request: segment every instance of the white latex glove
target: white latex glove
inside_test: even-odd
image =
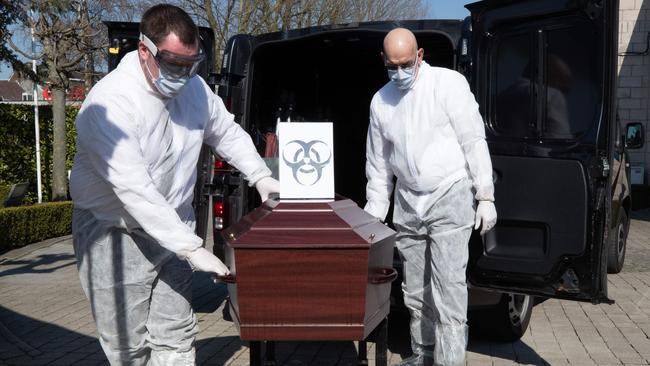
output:
[[[270,177],[265,177],[260,179],[255,185],[256,189],[260,195],[262,202],[266,201],[271,193],[280,193],[280,182],[277,180],[269,176]]]
[[[186,259],[189,263],[193,270],[211,273],[215,273],[219,276],[224,276],[230,274],[230,272],[226,265],[214,255],[205,248],[201,247],[191,252],[186,255]]]
[[[481,227],[480,235],[483,235],[492,229],[495,225],[497,221],[497,214],[495,206],[493,202],[489,201],[479,201],[478,206],[476,210],[475,223],[475,230]]]

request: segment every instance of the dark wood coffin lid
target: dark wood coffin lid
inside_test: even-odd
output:
[[[244,217],[236,224],[224,231],[225,238],[232,247],[237,248],[353,248],[365,248],[394,234],[392,230],[357,206],[353,201],[339,196],[337,200],[329,203],[292,203],[269,200],[252,212]]]

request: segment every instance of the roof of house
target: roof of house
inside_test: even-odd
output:
[[[24,91],[20,85],[16,82],[7,80],[0,80],[0,100],[5,101],[22,101],[22,95]]]

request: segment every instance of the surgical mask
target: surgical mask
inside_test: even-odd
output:
[[[199,65],[204,60],[204,55],[201,50],[196,56],[185,56],[173,54],[167,51],[160,51],[150,39],[143,34],[140,34],[140,38],[153,56],[157,63],[159,70],[159,76],[152,81],[155,87],[161,95],[171,98],[179,94],[181,90],[196,73]],[[153,80],[153,75],[147,63],[145,63],[150,76]]]
[[[165,75],[165,71],[161,68],[159,68],[159,76],[153,82],[154,86],[160,94],[168,98],[172,98],[179,94],[183,87],[186,85],[190,78],[187,76],[176,78]],[[151,78],[153,79],[153,76],[146,62],[145,65]]]
[[[181,89],[186,85],[189,80],[189,77],[176,78],[172,78],[165,76],[162,71],[159,76],[154,82],[155,86],[161,94],[167,97],[172,98],[180,93]]]
[[[398,89],[402,90],[406,90],[410,89],[413,85],[416,79],[417,70],[418,64],[417,51],[416,56],[415,62],[413,66],[407,67],[399,67],[395,69],[388,68],[387,71],[389,77],[396,85]]]

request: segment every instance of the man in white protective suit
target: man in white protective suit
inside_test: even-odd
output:
[[[411,314],[410,330],[413,355],[397,365],[464,365],[467,336],[467,291],[465,274],[468,258],[468,243],[473,227],[484,234],[496,224],[491,160],[486,142],[484,125],[475,100],[464,77],[455,71],[431,66],[423,61],[424,49],[418,48],[415,36],[408,29],[396,28],[388,33],[384,40],[382,56],[390,79],[373,97],[370,108],[370,119],[367,142],[367,198],[366,211],[383,221],[387,214],[396,176],[393,222],[397,231],[396,244],[404,265],[404,279],[402,285],[405,303]]]
[[[140,40],[137,50],[126,54],[116,69],[99,81],[86,98],[76,120],[77,150],[71,175],[70,191],[74,202],[73,227],[74,247],[82,287],[90,302],[102,347],[111,365],[195,365],[194,339],[197,331],[197,320],[191,306],[191,285],[192,269],[225,276],[230,271],[220,260],[202,246],[202,239],[194,234],[195,219],[192,205],[197,162],[202,144],[207,143],[225,160],[240,170],[265,201],[270,193],[279,191],[279,185],[256,151],[249,135],[237,124],[222,102],[196,73],[204,54],[200,47],[198,29],[186,12],[175,6],[163,4],[151,7],[143,15],[140,25]]]

